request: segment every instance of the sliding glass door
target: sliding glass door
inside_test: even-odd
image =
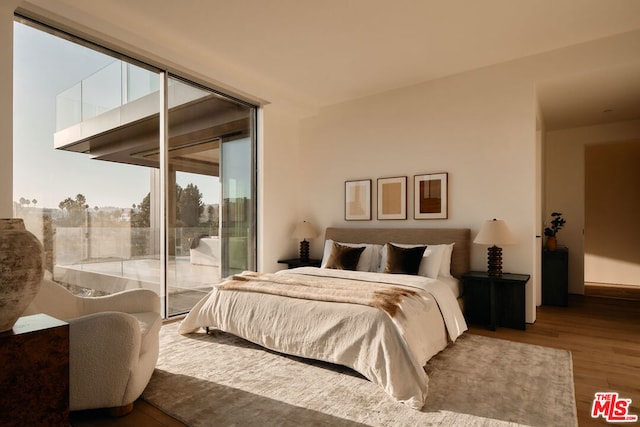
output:
[[[230,273],[229,262],[243,270],[254,267],[254,261],[248,252],[252,246],[248,242],[248,238],[253,238],[248,230],[253,222],[253,210],[249,207],[241,222],[235,213],[239,204],[252,205],[253,179],[244,179],[244,169],[252,169],[253,155],[251,150],[238,152],[230,151],[225,147],[243,140],[252,147],[251,125],[252,108],[221,96],[210,90],[173,77],[168,80],[168,94],[167,188],[175,190],[168,193],[168,254],[167,277],[169,314],[177,314],[186,311],[209,290],[211,285]],[[246,191],[239,195],[236,190],[238,181]],[[221,180],[222,170],[232,178]],[[227,223],[233,223],[235,228],[230,231]],[[244,232],[238,232],[236,228],[243,228]]]
[[[165,317],[185,313],[216,283],[232,272],[255,268],[255,107],[135,61],[69,36],[59,37],[56,31],[19,18],[14,27],[15,58],[14,101],[14,216],[20,217],[45,246],[47,275],[77,294],[97,296],[139,287],[152,289],[162,297]]]

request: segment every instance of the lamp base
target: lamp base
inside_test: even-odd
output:
[[[498,276],[502,275],[502,249],[494,245],[488,248],[488,274],[491,276]]]
[[[309,243],[306,239],[302,241],[301,240],[300,245],[299,256],[300,260],[304,261],[308,261],[309,259]]]

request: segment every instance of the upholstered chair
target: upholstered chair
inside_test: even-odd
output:
[[[73,295],[65,288],[45,278],[35,299],[23,315],[42,313],[69,322],[70,346],[70,411],[100,408],[110,408],[112,415],[123,415],[133,410],[133,403],[142,393],[151,377],[157,361],[159,349],[159,332],[161,327],[160,302],[158,295],[149,289],[133,289],[102,297],[81,297]]]

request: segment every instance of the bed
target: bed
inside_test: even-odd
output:
[[[470,229],[393,229],[371,228],[328,228],[325,233],[325,246],[322,268],[304,267],[267,274],[248,272],[225,279],[197,303],[181,323],[179,333],[193,333],[201,328],[215,328],[241,337],[262,346],[282,353],[344,365],[353,369],[381,387],[393,398],[415,409],[422,409],[428,392],[428,380],[424,366],[429,359],[455,341],[467,329],[458,301],[460,291],[458,278],[469,269]],[[419,274],[390,274],[383,270],[398,260],[396,253],[416,255],[426,244],[420,259]],[[340,250],[351,255],[360,252],[355,270],[330,268]]]

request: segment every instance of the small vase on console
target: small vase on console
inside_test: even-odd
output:
[[[43,276],[43,247],[39,240],[25,228],[23,219],[0,219],[0,333],[12,329],[15,323],[35,297],[40,287]]]
[[[544,233],[547,237],[546,246],[549,251],[555,251],[557,248],[557,238],[556,236],[559,230],[561,230],[566,225],[566,220],[562,217],[562,213],[558,212],[553,212],[551,215],[552,219],[549,224],[549,226],[544,229]]]
[[[557,248],[557,240],[556,236],[547,236],[546,246],[549,251],[555,251]]]

